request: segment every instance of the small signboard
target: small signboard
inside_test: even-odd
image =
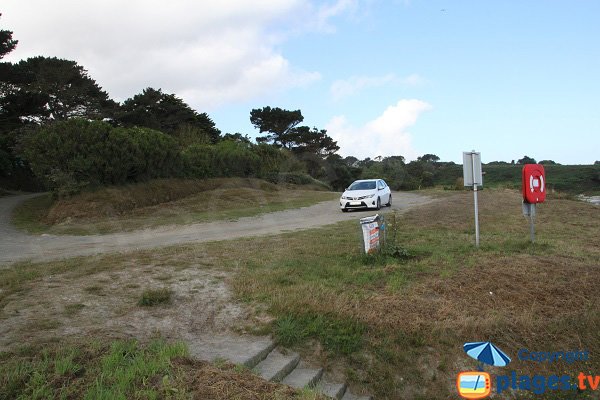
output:
[[[473,151],[471,152],[463,152],[463,168],[464,186],[468,186],[471,187],[476,185],[482,187],[483,183],[481,161],[481,153]]]
[[[377,251],[380,245],[380,228],[379,224],[380,220],[379,215],[374,215],[376,216],[361,218],[360,221],[363,237],[363,241],[364,249],[365,253],[370,254]]]

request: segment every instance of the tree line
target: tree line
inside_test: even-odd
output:
[[[360,160],[353,157],[343,158],[337,154],[339,147],[324,129],[301,124],[304,120],[301,110],[287,110],[271,106],[250,110],[250,122],[261,134],[254,142],[240,133],[222,133],[207,114],[198,112],[175,95],[150,87],[120,103],[114,101],[76,61],[40,56],[13,63],[0,61],[0,185],[25,189],[45,188],[61,195],[68,195],[90,186],[122,184],[163,177],[180,177],[201,178],[227,176],[254,176],[275,182],[282,181],[301,183],[309,176],[327,183],[334,189],[342,189],[357,178],[384,177],[394,189],[409,189],[432,184],[432,167],[435,156],[406,164],[402,156]],[[0,60],[19,45],[9,30],[0,30]]]

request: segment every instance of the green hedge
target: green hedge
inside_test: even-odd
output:
[[[109,123],[79,119],[72,119],[42,126],[25,137],[22,144],[22,155],[28,162],[35,175],[44,180],[48,188],[62,195],[71,194],[86,186],[113,184],[120,184],[176,175],[181,169],[181,159],[175,139],[160,132],[145,128],[113,128]]]

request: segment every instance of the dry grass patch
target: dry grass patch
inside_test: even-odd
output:
[[[248,370],[229,363],[224,363],[217,366],[202,362],[181,358],[174,361],[173,366],[184,379],[186,387],[193,388],[190,394],[194,399],[204,399],[227,400],[233,399],[246,400],[283,400],[287,399],[310,400],[326,400],[325,396],[309,392],[302,392],[283,385],[266,381]]]

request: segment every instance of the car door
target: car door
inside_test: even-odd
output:
[[[385,198],[384,186],[382,180],[377,180],[377,195],[379,198],[382,204],[385,204],[386,196]]]
[[[385,200],[384,204],[388,204],[390,202],[391,190],[387,184],[384,180],[381,180],[382,190],[382,203],[384,198]]]

